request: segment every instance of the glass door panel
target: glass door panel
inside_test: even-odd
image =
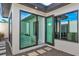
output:
[[[70,17],[68,17],[69,21],[69,28],[68,39],[69,41],[78,42],[78,27],[77,29],[78,25],[78,14],[77,13],[79,12],[76,11],[68,14],[66,14]]]
[[[54,18],[52,17],[47,17],[46,20],[46,43],[53,45],[54,45]]]
[[[78,27],[77,29],[78,25],[78,11],[72,11],[74,12],[70,12],[59,16],[57,16],[57,22],[58,20],[57,25],[57,32],[61,33],[60,34],[56,35],[60,37],[57,39],[61,39],[74,42],[78,42]]]
[[[67,40],[68,29],[69,27],[68,28],[69,25],[68,20],[60,20],[60,35],[61,35],[60,39]]]
[[[28,13],[24,11],[21,11],[21,17],[20,15],[21,18],[20,23],[21,21],[20,26],[20,49],[31,47],[36,45],[36,40],[37,42],[36,37],[37,36],[33,33],[36,32],[36,27],[35,29],[36,23],[34,26],[34,22],[36,22],[36,16],[32,14]]]

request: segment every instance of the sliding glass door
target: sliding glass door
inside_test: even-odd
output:
[[[75,11],[66,15],[69,17],[67,18],[69,21],[69,28],[68,37],[67,37],[69,41],[78,42],[78,13],[79,12]]]
[[[69,31],[69,21],[67,19],[63,19],[63,21],[61,18],[60,23],[60,39],[67,40],[67,35]],[[65,15],[65,17],[66,17],[66,16]]]
[[[78,12],[77,11],[73,11],[73,12],[66,13],[62,15],[56,17],[57,23],[57,33],[58,33],[56,38],[59,39],[70,41],[74,42],[78,42]]]
[[[38,42],[37,35],[37,31],[38,33],[37,28],[37,24],[38,24],[36,19],[36,15],[34,15],[30,13],[28,13],[24,11],[20,11],[20,18],[21,16],[20,23],[20,49],[31,47],[37,45],[37,40]]]
[[[45,21],[46,21],[45,26],[46,24],[45,28],[46,26],[45,30],[46,28],[46,43],[52,45],[54,45],[54,19],[51,15],[51,17],[47,17]]]

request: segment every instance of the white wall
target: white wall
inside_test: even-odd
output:
[[[3,37],[8,38],[8,29],[9,31],[8,27],[8,23],[0,23],[0,32],[4,33],[5,36]]]

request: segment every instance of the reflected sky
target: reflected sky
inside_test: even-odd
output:
[[[22,20],[27,17],[31,15],[30,13],[25,12],[21,11],[21,20]]]
[[[77,19],[77,12],[71,12],[73,13],[69,13],[65,15],[69,17],[63,20],[60,21],[65,22],[69,20],[70,21],[76,21]]]

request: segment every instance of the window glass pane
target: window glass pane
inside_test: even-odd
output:
[[[36,44],[36,37],[34,33],[34,27],[33,23],[36,22],[36,16],[30,13],[28,13],[25,11],[20,11],[20,19],[21,17],[20,22],[21,22],[20,25],[20,49],[27,48],[25,47],[30,47]]]
[[[70,32],[77,32],[77,12],[73,12],[73,13],[68,14],[69,18],[70,19],[68,19],[70,23],[69,24],[69,28],[70,26],[69,31]]]
[[[46,20],[46,41],[48,44],[52,44],[53,46],[54,42],[54,18],[52,17],[47,17]]]
[[[26,18],[31,15],[32,14],[30,14],[26,12],[21,12],[21,20],[25,19]]]
[[[73,12],[73,13],[68,14],[69,18],[69,28],[68,39],[72,41],[77,42],[78,38],[77,37],[77,19],[78,15],[77,17],[77,12]]]
[[[60,24],[61,29],[60,27],[61,36],[61,39],[65,39],[65,37],[67,41],[68,40],[72,41],[77,42],[77,19],[78,15],[77,17],[77,11],[73,12],[71,12],[63,15],[67,16],[68,17],[60,20],[61,26]]]

